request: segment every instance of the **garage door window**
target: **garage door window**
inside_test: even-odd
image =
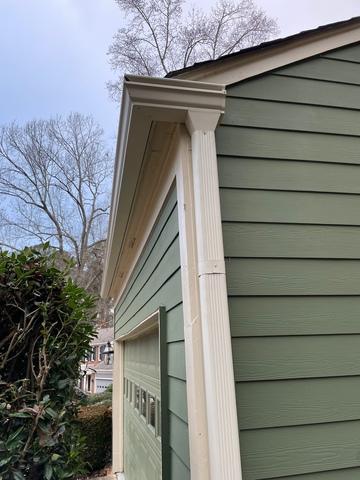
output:
[[[142,417],[146,420],[147,404],[147,395],[145,390],[143,389],[141,389],[141,405],[140,412]]]
[[[139,411],[140,403],[140,390],[139,386],[135,384],[135,394],[134,403],[135,409]]]
[[[132,403],[133,403],[133,392],[134,386],[132,381],[129,381],[129,402]]]
[[[148,394],[148,423],[151,428],[155,433],[156,425],[156,403],[154,395]]]
[[[135,408],[156,437],[161,437],[161,401],[154,395],[134,383],[125,377],[124,380],[124,395],[131,405]]]

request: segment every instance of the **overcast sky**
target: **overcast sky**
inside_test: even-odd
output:
[[[72,111],[93,114],[104,128],[109,142],[115,138],[118,118],[118,108],[108,97],[105,82],[113,76],[107,60],[106,52],[114,34],[123,21],[122,15],[114,0],[0,0],[0,16],[1,20],[0,39],[1,66],[0,75],[0,124],[15,120],[21,122],[36,118],[47,118],[52,115],[60,114],[65,115]],[[270,15],[278,19],[282,37],[284,36],[324,24],[360,15],[360,0],[257,0],[256,2]],[[210,3],[202,0],[198,3],[205,6]]]

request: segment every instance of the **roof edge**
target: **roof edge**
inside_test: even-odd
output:
[[[298,61],[360,41],[360,17],[355,17],[351,19],[322,26],[283,38],[277,39],[244,49],[214,60],[204,61],[176,71],[170,72],[166,77],[171,78],[220,83],[227,85]],[[239,73],[240,68],[248,67],[250,64],[255,68]],[[240,79],[235,77],[240,73]],[[236,75],[231,73],[236,71]]]

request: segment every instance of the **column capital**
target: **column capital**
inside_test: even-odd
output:
[[[189,109],[186,116],[185,123],[188,130],[191,135],[196,131],[207,132],[214,132],[217,125],[220,117],[223,112],[219,110],[201,110]]]

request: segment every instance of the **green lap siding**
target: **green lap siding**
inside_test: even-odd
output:
[[[116,338],[129,332],[161,306],[165,307],[165,324],[166,332],[165,339],[166,345],[162,347],[162,351],[166,358],[164,363],[166,367],[166,385],[162,384],[162,389],[167,392],[167,412],[165,428],[168,432],[167,458],[165,462],[168,466],[169,474],[169,480],[185,480],[190,477],[189,447],[188,440],[187,408],[183,314],[182,305],[181,280],[176,190],[173,189],[167,200],[136,265],[126,288],[115,310],[115,326]]]
[[[227,87],[226,111],[216,132],[224,243],[243,474],[243,480],[354,480],[360,478],[360,75],[360,45],[354,45],[285,67],[256,78]]]
[[[310,474],[291,476],[287,476],[279,478],[279,477],[274,478],[271,480],[358,480],[360,477],[360,468],[349,468],[347,469],[342,469],[324,472],[322,472],[315,474]]]

